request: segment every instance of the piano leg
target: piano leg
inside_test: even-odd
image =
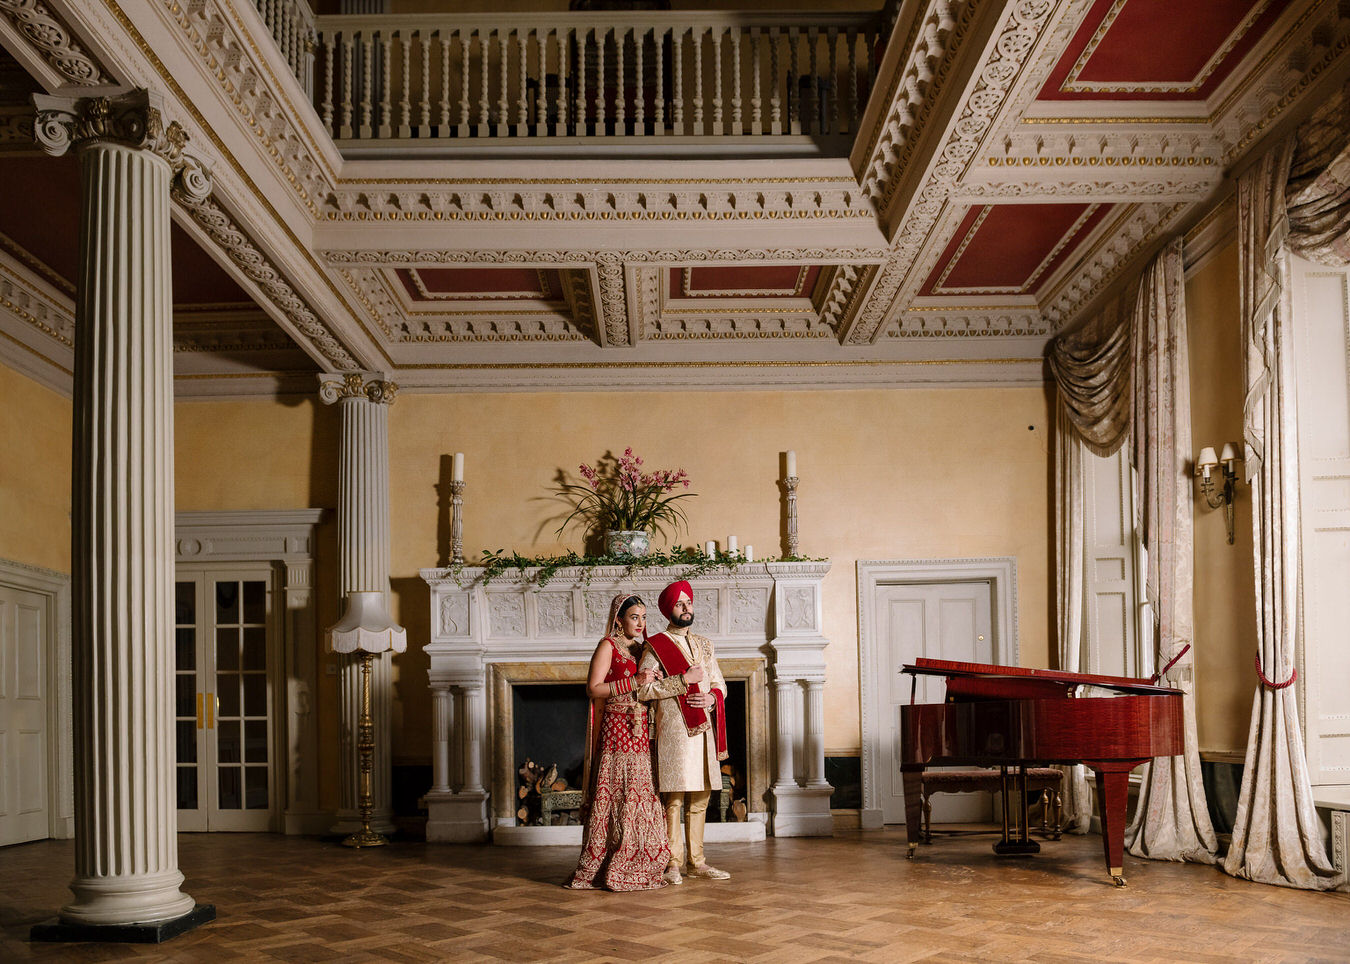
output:
[[[921,796],[923,767],[902,766],[902,780],[905,809],[908,849],[907,858],[913,859],[919,842],[922,837],[922,801]]]
[[[1101,816],[1103,847],[1108,872],[1115,884],[1122,887],[1127,884],[1123,875],[1123,837],[1127,812],[1128,774],[1140,761],[1115,761],[1089,764],[1095,773]]]

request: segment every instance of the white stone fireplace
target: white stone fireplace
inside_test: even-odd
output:
[[[610,601],[621,588],[634,590],[652,603],[667,583],[684,577],[685,567],[644,569],[630,576],[617,567],[566,567],[540,587],[537,569],[498,575],[485,585],[483,569],[474,567],[422,569],[421,575],[431,588],[430,685],[433,692],[433,784],[426,796],[428,841],[478,841],[515,824],[515,762],[512,758],[511,686],[539,682],[583,682],[593,649],[603,634]],[[746,683],[748,819],[780,836],[829,835],[833,830],[829,804],[831,788],[824,778],[823,653],[821,582],[830,565],[825,562],[770,562],[715,569],[690,580],[695,592],[695,630],[713,639],[725,677]],[[523,828],[535,842],[568,842],[579,828]],[[519,831],[503,830],[496,835],[521,843]]]

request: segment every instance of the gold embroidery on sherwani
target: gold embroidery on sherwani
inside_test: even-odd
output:
[[[657,790],[662,793],[721,789],[721,776],[713,727],[691,737],[677,703],[672,697],[685,691],[683,681],[676,675],[639,687],[636,694],[643,701],[654,702],[657,749]],[[693,664],[702,665],[706,677],[699,689],[705,693],[712,688],[720,689],[725,697],[727,686],[716,661],[712,641],[691,632],[686,638],[669,633]],[[640,669],[659,667],[659,661],[649,647],[644,649],[640,662]]]

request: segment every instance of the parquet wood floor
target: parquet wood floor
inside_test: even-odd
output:
[[[352,852],[327,841],[267,835],[183,834],[179,859],[192,897],[217,906],[219,920],[161,946],[30,944],[30,924],[50,917],[67,897],[74,855],[69,841],[46,841],[0,849],[0,961],[532,961],[752,961],[778,964],[843,961],[1350,961],[1350,895],[1306,893],[1235,880],[1210,867],[1127,860],[1128,888],[1118,889],[1103,875],[1099,837],[1068,837],[1028,860],[995,859],[988,837],[943,838],[907,862],[904,831],[890,830],[818,839],[770,839],[764,843],[709,846],[710,859],[735,875],[728,882],[688,881],[683,886],[638,894],[568,891],[559,886],[576,862],[574,848],[508,848],[397,843],[387,848]]]

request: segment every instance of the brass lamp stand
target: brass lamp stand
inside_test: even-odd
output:
[[[344,846],[357,848],[388,845],[388,838],[370,828],[374,807],[372,781],[374,742],[374,730],[371,703],[371,682],[372,663],[377,654],[363,650],[357,653],[360,660],[361,684],[360,693],[361,709],[358,722],[359,782],[358,811],[361,819],[361,830],[352,833],[342,841]]]

